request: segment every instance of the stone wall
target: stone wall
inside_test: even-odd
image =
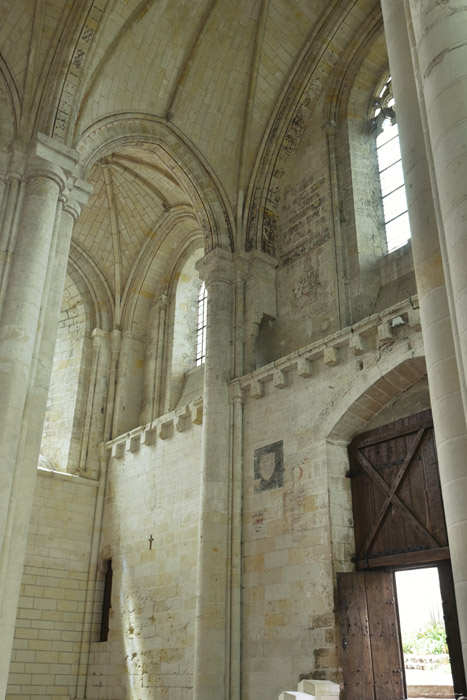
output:
[[[407,321],[410,304],[402,304],[387,315],[387,320],[376,315],[366,320],[360,329],[342,331],[241,379],[240,384],[247,396],[244,411],[242,631],[242,649],[243,699],[248,700],[270,700],[287,688],[296,688],[299,679],[309,677],[339,680],[341,663],[338,625],[335,615],[335,573],[352,569],[351,558],[354,552],[353,521],[349,480],[344,477],[348,468],[347,445],[352,436],[364,431],[379,412],[390,420],[426,407],[427,393],[421,336],[416,323]],[[405,318],[404,325],[392,328],[391,317]],[[412,400],[401,400],[406,392]]]
[[[198,526],[201,443],[201,427],[195,424],[180,433],[172,426],[164,431],[165,440],[158,436],[153,444],[138,444],[136,451],[118,452],[118,438],[114,443],[114,455],[109,465],[100,553],[100,561],[112,558],[113,578],[108,642],[93,642],[91,650],[87,698],[139,698],[143,700],[156,697],[172,700],[187,700],[192,698],[192,686]],[[100,572],[101,588],[104,575]],[[125,435],[121,444],[125,448]]]
[[[96,482],[78,477],[39,469],[37,479],[21,588],[7,695],[8,699],[36,700],[54,698],[65,700],[76,697],[76,688],[83,628],[83,622],[96,494]]]

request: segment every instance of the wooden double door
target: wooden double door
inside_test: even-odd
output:
[[[338,573],[338,597],[346,700],[400,700],[407,698],[394,571],[403,569],[432,566],[438,567],[445,622],[456,697],[465,694],[466,690],[455,601],[431,412],[426,411],[358,436],[349,446],[349,456],[355,531],[355,573]]]

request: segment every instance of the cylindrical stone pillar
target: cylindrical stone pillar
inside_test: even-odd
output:
[[[195,640],[194,700],[227,700],[229,684],[229,588],[227,575],[230,550],[230,526],[231,508],[230,411],[228,391],[228,382],[231,377],[232,353],[232,265],[230,253],[217,249],[208,254],[197,265],[201,278],[205,280],[207,292],[207,325],[203,415],[200,510]]]
[[[65,183],[58,170],[33,167],[29,171],[25,198],[22,210],[18,236],[0,324],[0,466],[0,537],[3,541],[14,468],[16,461],[23,413],[29,382],[37,331],[59,194]]]
[[[467,6],[463,0],[444,2],[437,0],[410,0],[409,4],[412,20],[427,118],[440,205],[446,239],[464,369],[467,375],[467,232],[467,198],[466,193],[467,171],[467,142],[465,138],[467,118]]]
[[[8,535],[4,543],[1,566],[2,575],[1,586],[3,603],[0,616],[0,623],[3,631],[0,642],[0,694],[6,685],[24,557],[27,542],[29,519],[33,501],[35,480],[48,392],[53,361],[55,343],[73,225],[80,211],[80,205],[86,201],[89,191],[83,182],[84,189],[78,186],[77,200],[66,201],[58,210],[60,219],[57,223],[50,252],[40,314],[41,327],[35,346],[35,371],[31,370],[20,429],[21,443],[17,453],[8,511],[7,530]]]
[[[396,107],[412,237],[412,247],[419,300],[430,393],[439,461],[440,474],[461,629],[464,649],[467,638],[467,559],[465,545],[467,537],[467,519],[464,514],[467,500],[467,471],[464,458],[467,453],[467,435],[456,354],[443,269],[443,265],[422,120],[411,56],[411,51],[403,0],[381,0]]]

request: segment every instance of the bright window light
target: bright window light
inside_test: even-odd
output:
[[[202,283],[199,292],[198,298],[197,317],[196,346],[196,366],[204,365],[206,354],[206,331],[207,309],[207,292],[204,281]]]
[[[402,166],[398,132],[398,128],[395,119],[394,102],[391,89],[391,80],[389,76],[375,101],[373,122],[379,133],[376,139],[377,158],[381,189],[387,245],[388,252],[392,252],[406,244],[411,237],[405,188]]]

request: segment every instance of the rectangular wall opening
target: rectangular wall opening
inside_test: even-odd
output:
[[[400,623],[408,698],[454,698],[453,680],[447,643],[438,567],[425,568],[401,571],[395,573]]]

